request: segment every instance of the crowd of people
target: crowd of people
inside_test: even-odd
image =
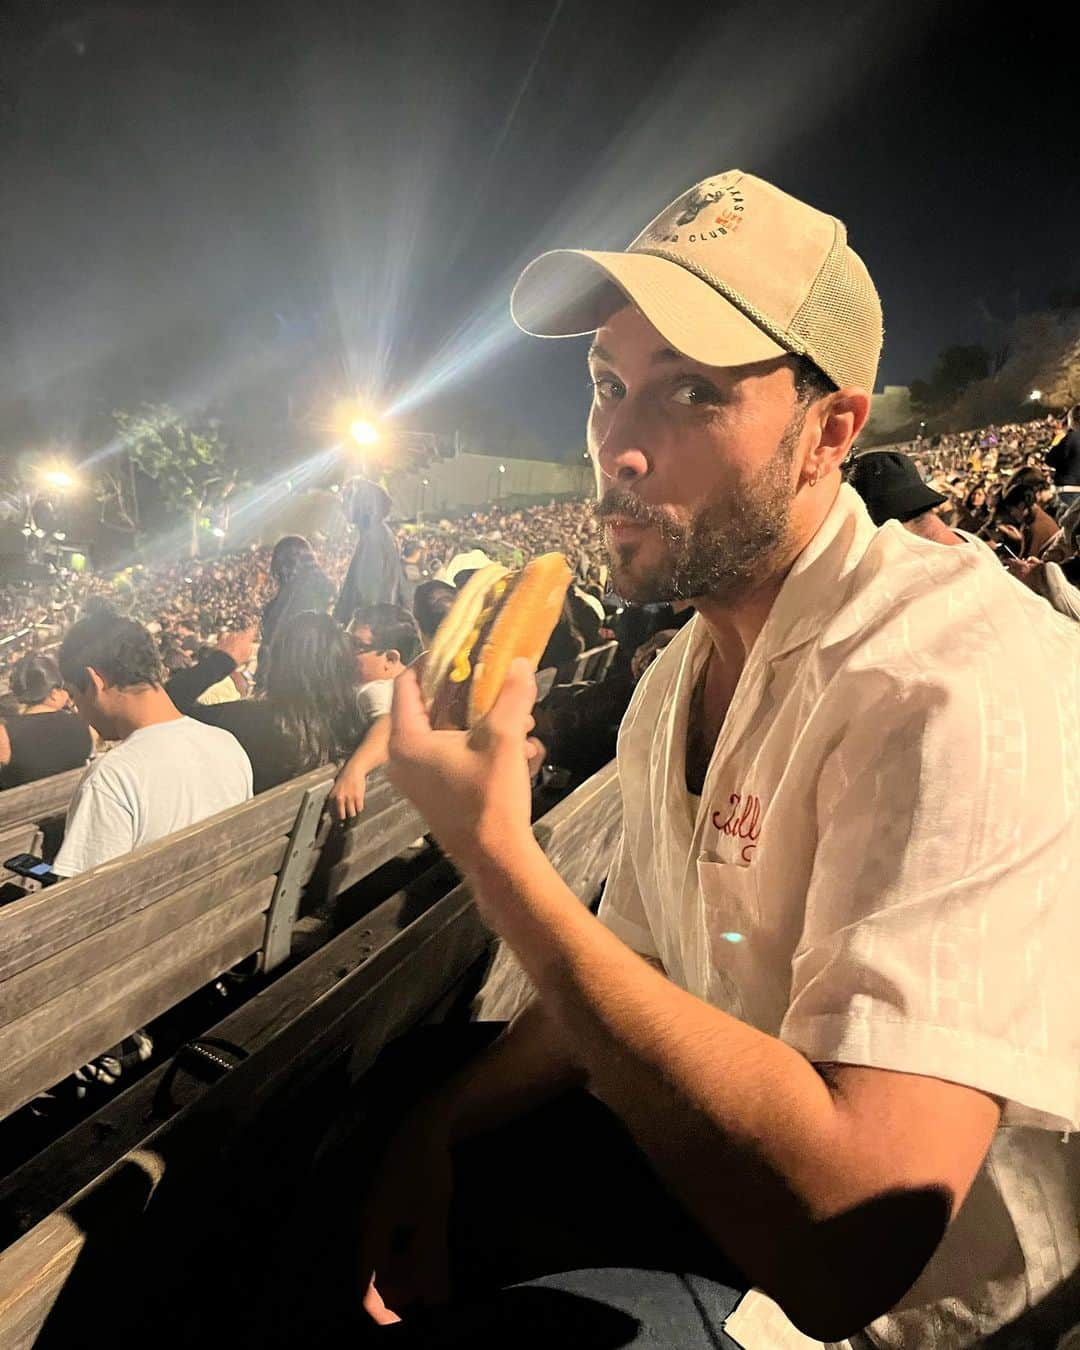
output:
[[[432,636],[462,582],[488,560],[516,567],[542,552],[562,551],[576,573],[563,617],[544,659],[566,683],[580,652],[612,638],[620,643],[611,684],[621,689],[606,719],[611,726],[631,685],[689,615],[624,606],[606,587],[607,567],[600,525],[588,504],[578,499],[514,508],[491,504],[455,520],[388,525],[389,499],[381,488],[363,482],[348,495],[355,529],[338,542],[287,537],[274,548],[254,547],[213,558],[131,567],[117,574],[68,574],[44,589],[0,588],[0,611],[7,638],[29,628],[19,644],[10,643],[0,736],[0,785],[8,787],[88,761],[90,732],[75,733],[64,713],[70,702],[56,657],[62,636],[98,613],[119,615],[151,636],[165,687],[183,712],[233,732],[252,759],[255,792],[315,764],[348,758],[364,741],[365,720],[374,721],[370,695],[355,708],[354,658],[358,630],[371,645],[367,663],[398,651],[406,665]],[[1061,419],[1049,416],[1022,423],[939,436],[851,456],[846,469],[850,481],[870,498],[884,490],[869,471],[893,472],[900,456],[936,500],[904,524],[925,533],[933,526],[941,539],[975,538],[994,550],[1012,574],[1070,617],[1080,615],[1080,409]],[[363,804],[363,780],[380,759],[371,744],[343,777],[341,808]],[[574,739],[549,722],[547,732],[572,758]],[[878,524],[896,513],[885,499],[870,502]],[[578,726],[564,694],[564,725]],[[269,658],[278,634],[276,665]]]
[[[420,655],[458,591],[475,569],[513,546],[514,562],[598,536],[591,514],[579,501],[503,513],[489,510],[426,530],[389,533],[379,512],[354,511],[355,534],[343,547],[286,535],[270,550],[252,549],[212,560],[131,569],[115,577],[81,577],[58,609],[51,648],[27,651],[12,664],[0,732],[0,788],[13,787],[90,764],[71,799],[62,841],[49,859],[52,879],[69,878],[160,839],[317,766],[340,765],[329,808],[342,821],[362,812],[368,775],[387,760],[393,682]],[[580,653],[621,626],[583,546],[579,571],[544,659],[568,682]],[[98,1094],[154,1051],[151,1030],[142,1028],[34,1104],[44,1116]],[[627,660],[607,709],[608,736],[595,739],[590,753],[597,766],[608,758],[631,684]],[[545,731],[558,754],[559,727],[550,717]],[[11,879],[0,898],[10,900],[22,893]]]
[[[849,479],[864,491],[869,476],[857,466],[862,459],[864,471],[883,463],[882,455],[904,456],[937,499],[929,514],[922,512],[915,528],[925,531],[940,524],[946,532],[933,537],[970,537],[986,543],[997,554],[1009,572],[1070,618],[1080,618],[1080,557],[1080,406],[1070,409],[1063,419],[1048,416],[1031,422],[938,437],[851,458],[848,465]]]
[[[495,560],[517,567],[542,552],[561,551],[575,567],[564,611],[541,664],[556,671],[557,688],[536,718],[551,761],[584,774],[612,757],[618,727],[637,680],[691,616],[688,605],[628,606],[609,591],[600,525],[588,504],[573,500],[511,510],[492,505],[455,521],[388,527],[386,495],[369,484],[365,495],[352,494],[354,531],[339,544],[287,535],[272,549],[256,547],[215,558],[69,578],[60,597],[0,592],[9,625],[39,621],[44,638],[12,661],[0,730],[0,787],[11,787],[92,763],[72,802],[64,840],[51,864],[57,878],[75,875],[323,764],[340,764],[330,808],[343,821],[362,812],[368,775],[387,760],[392,683],[429,643],[458,590],[478,567]],[[1080,620],[1080,452],[1079,409],[1062,425],[1050,418],[856,454],[846,464],[847,478],[864,497],[877,525],[891,519],[941,543],[984,542],[1016,577],[1064,613]],[[603,686],[574,686],[573,670],[580,653],[605,641],[618,642],[617,658]],[[111,1085],[126,1057],[144,1058],[153,1042],[142,1032],[83,1072]]]

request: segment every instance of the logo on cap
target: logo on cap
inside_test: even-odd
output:
[[[695,243],[723,237],[734,232],[742,222],[745,204],[742,192],[736,187],[722,186],[714,187],[704,184],[692,189],[678,201],[657,221],[649,232],[649,239],[654,242],[673,243]],[[694,230],[682,236],[679,231],[693,225]],[[710,215],[705,221],[699,220],[708,210]],[[709,209],[714,207],[721,207],[715,215]]]

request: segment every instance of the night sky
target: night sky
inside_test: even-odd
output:
[[[1020,16],[995,24],[986,5],[636,3],[632,0],[315,3],[96,5],[17,0],[3,4],[0,54],[0,454],[47,442],[91,451],[108,409],[149,397],[216,411],[270,465],[323,435],[320,418],[336,394],[361,388],[415,429],[479,428],[516,452],[568,453],[581,446],[586,395],[579,343],[540,343],[516,335],[507,316],[508,289],[521,265],[549,246],[622,246],[675,194],[706,174],[740,166],[843,218],[884,299],[887,338],[879,385],[927,375],[938,351],[950,341],[993,341],[1001,322],[1079,280],[1075,45],[1052,24]]]

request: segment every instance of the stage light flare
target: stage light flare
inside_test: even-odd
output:
[[[641,98],[637,110],[574,197],[563,198],[550,218],[538,221],[535,234],[477,298],[476,304],[424,364],[397,387],[387,411],[397,415],[414,410],[450,387],[468,383],[481,370],[502,358],[523,336],[510,319],[508,297],[521,270],[537,254],[561,247],[620,250],[661,208],[696,181],[739,164],[765,166],[778,151],[789,153],[794,140],[807,137],[853,90],[873,78],[876,62],[864,59],[867,50],[888,51],[891,61],[919,34],[918,14],[888,7],[879,1],[854,8],[834,30],[829,43],[820,43],[812,7],[792,10],[779,30],[754,5],[723,10],[659,71],[656,87]],[[718,88],[715,71],[731,50],[742,54]],[[889,42],[879,41],[884,26]],[[706,104],[701,90],[711,91]]]
[[[40,476],[43,485],[65,491],[76,487],[76,480],[74,476],[62,468],[51,468],[43,471]]]
[[[380,434],[376,425],[370,420],[363,418],[359,418],[352,421],[350,425],[350,432],[357,445],[365,447],[375,446],[380,439]]]

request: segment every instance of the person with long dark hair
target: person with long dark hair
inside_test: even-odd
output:
[[[8,788],[35,781],[85,765],[92,751],[91,735],[85,723],[72,714],[69,697],[56,660],[49,655],[33,653],[24,657],[14,667],[11,678],[11,690],[19,706],[19,715],[0,720],[0,788]]]
[[[305,611],[280,626],[266,658],[264,692],[256,698],[209,706],[194,704],[185,710],[198,720],[229,730],[243,746],[252,764],[254,790],[256,794],[308,770],[351,755],[363,738],[368,724],[358,701],[353,643],[329,615]]]
[[[333,599],[334,585],[320,568],[312,544],[303,536],[289,535],[278,540],[271,555],[270,574],[277,587],[276,592],[263,608],[261,623],[261,646],[256,681],[260,689],[265,685],[268,651],[283,621],[305,612],[326,613]]]

